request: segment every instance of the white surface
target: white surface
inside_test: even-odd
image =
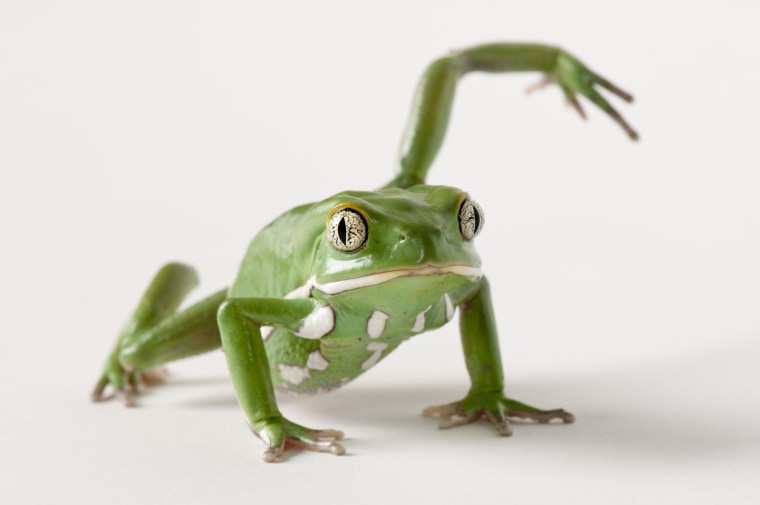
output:
[[[758,404],[760,337],[760,160],[757,135],[760,77],[757,60],[759,7],[743,1],[679,9],[660,2],[626,3],[627,13],[607,2],[409,2],[405,8],[350,2],[1,1],[0,5],[0,208],[3,235],[0,280],[4,324],[0,348],[0,503],[456,503],[759,503],[760,415]],[[572,426],[518,425],[512,439],[500,439],[484,424],[444,432],[418,414],[424,406],[456,399],[468,388],[455,325],[416,338],[347,389],[319,398],[284,398],[280,407],[299,423],[346,430],[348,457],[299,453],[274,466],[260,462],[261,444],[246,431],[220,352],[172,365],[169,385],[151,391],[136,410],[86,401],[116,332],[156,268],[172,258],[195,264],[202,276],[201,296],[229,282],[252,234],[285,208],[345,189],[372,189],[388,180],[414,85],[426,63],[451,48],[495,40],[532,40],[560,44],[637,97],[634,105],[615,103],[643,137],[636,145],[596,109],[584,125],[553,88],[526,98],[521,91],[537,76],[471,76],[462,81],[447,140],[429,180],[465,188],[483,205],[489,220],[478,242],[494,292],[509,394],[544,407],[566,407],[578,416]]]

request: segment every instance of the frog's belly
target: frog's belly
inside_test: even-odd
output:
[[[440,327],[454,316],[454,307],[445,293],[436,297],[421,297],[401,303],[397,300],[378,304],[359,303],[357,299],[332,299],[327,307],[334,312],[334,326],[330,332],[318,338],[303,338],[283,329],[277,329],[267,338],[266,346],[273,383],[278,389],[296,393],[317,393],[331,390],[347,383],[375,365],[405,340],[414,335]]]

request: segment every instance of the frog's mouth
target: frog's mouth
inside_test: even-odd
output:
[[[480,268],[466,265],[439,265],[429,264],[415,268],[406,268],[384,271],[362,276],[323,283],[318,282],[314,276],[306,283],[311,288],[315,288],[326,294],[333,295],[356,289],[378,285],[398,278],[452,274],[467,277],[476,280],[482,277],[482,272]]]

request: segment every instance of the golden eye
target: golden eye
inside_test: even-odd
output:
[[[358,250],[366,244],[368,235],[368,227],[365,219],[358,211],[346,207],[337,209],[330,217],[327,227],[327,234],[331,244],[336,249],[343,252],[352,252]]]
[[[473,239],[480,231],[484,224],[485,219],[483,211],[479,204],[471,200],[467,199],[462,204],[458,213],[460,231],[464,239],[468,241]]]

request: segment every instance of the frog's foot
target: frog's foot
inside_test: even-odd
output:
[[[320,452],[327,452],[337,455],[345,455],[345,448],[338,441],[344,437],[344,432],[336,430],[314,430],[295,424],[281,416],[272,417],[251,424],[251,430],[262,440],[267,444],[267,448],[262,455],[264,461],[270,463],[274,462],[281,457],[286,449],[302,449]]]
[[[441,418],[439,429],[447,429],[468,424],[483,418],[495,427],[501,436],[512,436],[512,428],[509,422],[508,418],[529,419],[544,424],[556,419],[560,420],[564,423],[573,423],[575,418],[572,414],[562,409],[542,410],[505,397],[500,393],[468,395],[465,399],[449,404],[429,407],[423,410],[423,416]]]
[[[101,376],[91,394],[92,401],[96,402],[105,401],[113,397],[119,398],[126,407],[136,406],[135,397],[143,391],[146,386],[158,385],[163,383],[168,372],[165,367],[157,367],[144,372],[130,371],[120,364],[114,355],[108,360]],[[109,386],[112,391],[110,395],[105,394]]]
[[[599,92],[596,88],[602,88],[628,103],[633,102],[633,96],[608,80],[592,71],[576,58],[564,51],[560,50],[553,71],[544,75],[540,81],[528,87],[525,92],[529,93],[541,89],[551,84],[557,84],[565,96],[567,103],[575,109],[583,119],[586,119],[586,114],[576,95],[582,95],[602,110],[621,127],[632,140],[638,140],[638,134],[626,121],[622,116]]]

